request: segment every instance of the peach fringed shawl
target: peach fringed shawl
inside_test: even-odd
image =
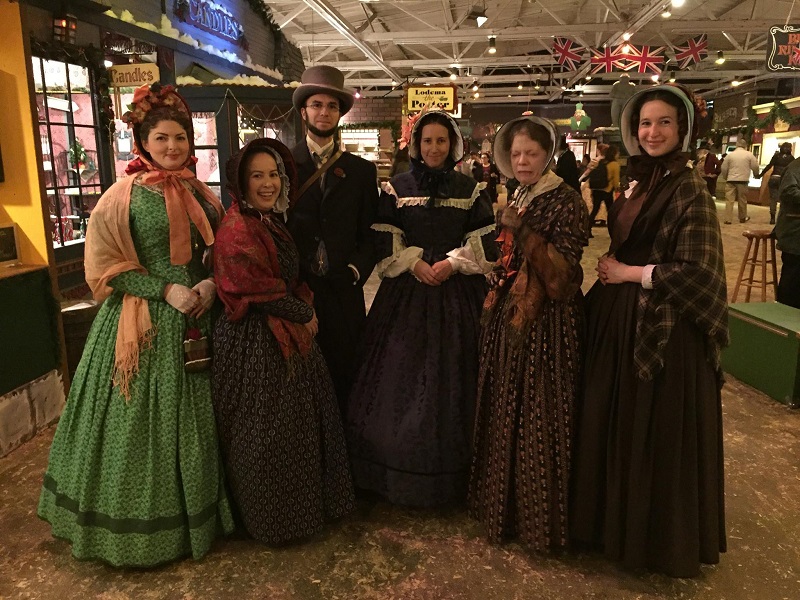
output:
[[[191,193],[183,185],[180,180],[186,180],[222,215],[224,211],[219,201],[210,189],[198,180],[189,169],[181,171],[154,171],[132,175],[112,185],[101,198],[91,216],[86,238],[85,257],[86,280],[98,302],[105,300],[114,290],[108,283],[117,275],[131,270],[146,274],[147,270],[140,264],[131,235],[129,215],[132,186],[138,178],[148,185],[163,183],[165,200],[170,226],[170,251],[172,264],[187,264],[192,257],[190,218],[209,247],[214,241],[213,231],[204,212]],[[125,398],[129,400],[131,379],[138,372],[140,348],[148,345],[154,335],[147,299],[124,294],[115,347],[114,383]]]

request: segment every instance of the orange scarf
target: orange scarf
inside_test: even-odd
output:
[[[114,290],[108,283],[117,275],[133,270],[144,274],[148,272],[139,262],[130,230],[130,200],[133,183],[140,177],[145,184],[164,183],[164,194],[170,226],[170,254],[172,264],[187,264],[191,259],[192,252],[189,223],[191,217],[207,245],[213,245],[214,237],[210,223],[192,194],[186,190],[180,180],[186,180],[210,202],[221,216],[224,212],[222,205],[210,189],[201,182],[187,169],[177,172],[153,170],[142,176],[137,173],[115,183],[103,195],[92,213],[87,231],[85,250],[86,280],[98,302],[105,300]],[[130,384],[139,367],[139,350],[150,342],[154,334],[147,299],[124,294],[115,347],[114,383],[126,399],[130,399]]]

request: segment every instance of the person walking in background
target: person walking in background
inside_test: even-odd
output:
[[[478,401],[469,497],[470,515],[481,522],[491,543],[517,539],[536,551],[562,550],[568,546],[568,506],[570,465],[581,370],[583,317],[580,288],[583,274],[580,262],[587,239],[587,208],[580,195],[549,168],[557,141],[556,126],[549,120],[527,115],[504,124],[495,139],[495,156],[504,175],[519,178],[520,186],[501,216],[501,259],[492,274],[492,287],[485,303],[482,322],[478,376]]]
[[[748,143],[744,137],[739,137],[737,141],[735,150],[727,155],[723,161],[720,173],[720,177],[725,179],[726,183],[725,197],[726,205],[724,220],[724,224],[730,224],[733,216],[733,203],[737,203],[739,223],[750,221],[747,211],[747,202],[748,184],[751,175],[758,177],[758,159],[747,149]]]
[[[227,161],[227,178],[232,204],[218,231],[214,254],[215,272],[220,298],[226,311],[217,321],[214,334],[214,359],[213,400],[228,483],[244,527],[252,537],[266,544],[279,544],[307,537],[321,529],[326,522],[342,516],[354,509],[354,496],[342,424],[332,380],[314,337],[318,326],[309,287],[299,281],[299,254],[283,221],[296,192],[296,169],[289,149],[276,139],[254,139]]]
[[[497,185],[499,181],[499,172],[495,164],[488,153],[485,152],[480,155],[480,161],[473,164],[473,177],[476,181],[486,183],[486,191],[490,199],[493,204],[497,202],[498,195],[497,190]]]
[[[382,195],[378,219],[373,227],[380,260],[377,269],[382,279],[368,318],[363,357],[349,405],[347,424],[350,455],[356,487],[376,492],[395,504],[418,506],[461,503],[465,499],[470,457],[470,440],[473,426],[481,307],[487,291],[485,275],[498,257],[493,209],[480,184],[453,170],[462,153],[461,133],[455,120],[446,112],[435,110],[421,114],[410,133],[411,170],[392,179]]]
[[[575,155],[569,147],[567,140],[566,135],[562,135],[559,139],[559,149],[561,153],[557,161],[555,172],[565,183],[580,193],[579,171]]]
[[[590,163],[590,159],[588,154],[583,154],[580,162],[578,165],[579,177],[579,181],[583,181],[583,176],[586,172],[588,168]]]
[[[576,438],[571,517],[572,536],[577,545],[598,549],[629,568],[648,568],[677,578],[698,576],[701,563],[715,564],[726,548],[720,352],[728,342],[727,289],[720,227],[714,203],[700,174],[689,163],[689,150],[693,145],[705,102],[678,85],[661,85],[638,91],[623,108],[621,136],[630,155],[627,172],[632,184],[611,209],[609,227],[612,239],[608,253],[598,260],[598,279],[586,296],[587,331],[582,400]]]
[[[610,213],[614,200],[614,192],[620,188],[620,166],[617,158],[619,151],[618,146],[610,145],[605,148],[603,158],[598,161],[597,165],[588,172],[587,178],[592,194],[592,209],[589,219],[590,227],[594,226],[601,204],[605,204],[607,213]]]
[[[697,151],[697,156],[696,165],[701,175],[705,181],[712,197],[716,195],[717,180],[721,170],[721,162],[711,150],[708,142],[702,142]]]
[[[780,303],[800,309],[800,159],[796,159],[783,171],[779,191],[780,207],[774,232],[777,240],[777,247],[782,251],[782,265],[779,284],[777,288],[776,299]]]
[[[787,167],[793,162],[794,158],[792,155],[792,143],[785,142],[780,145],[779,151],[775,153],[769,163],[758,176],[760,178],[769,173],[768,185],[770,197],[770,224],[775,224],[775,219],[777,212],[777,206],[779,199],[779,190],[782,176]]]
[[[341,149],[337,133],[339,121],[353,106],[354,94],[344,88],[344,76],[339,70],[329,66],[321,65],[308,68],[303,74],[301,84],[293,93],[293,106],[300,113],[307,129],[307,137],[292,150],[298,173],[298,197],[288,214],[287,225],[297,246],[302,277],[313,291],[315,308],[319,322],[317,341],[328,365],[343,414],[357,366],[356,357],[366,319],[363,287],[375,266],[372,226],[378,197],[377,171],[374,164]]]
[[[156,85],[139,87],[123,119],[132,129],[138,158],[129,164],[126,177],[107,189],[91,214],[86,243],[86,279],[96,300],[103,302],[92,326],[53,441],[37,514],[51,524],[54,536],[68,540],[77,559],[98,559],[115,566],[149,567],[190,555],[197,559],[205,555],[216,537],[235,528],[225,488],[212,403],[210,370],[195,370],[210,363],[210,353],[186,355],[185,341],[195,339],[200,347],[211,333],[211,308],[216,297],[216,284],[204,260],[204,251],[215,242],[214,232],[224,213],[218,198],[189,168],[195,163],[191,114],[187,105],[171,86]]]

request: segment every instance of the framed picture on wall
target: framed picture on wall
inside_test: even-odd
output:
[[[19,254],[19,248],[16,227],[15,223],[0,223],[0,266],[10,266],[20,263]]]
[[[760,160],[761,146],[761,144],[753,144],[751,150],[752,154],[754,155],[757,160]]]

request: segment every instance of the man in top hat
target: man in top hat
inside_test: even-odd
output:
[[[378,200],[378,183],[375,165],[348,152],[342,152],[340,140],[337,134],[339,121],[353,106],[355,95],[344,87],[344,76],[338,69],[328,66],[315,66],[306,69],[293,95],[294,108],[300,113],[307,130],[306,138],[292,149],[298,172],[299,195],[289,212],[288,227],[299,250],[301,274],[314,293],[314,302],[319,324],[317,340],[331,373],[340,406],[344,410],[356,370],[356,353],[366,320],[363,286],[375,266],[371,229]]]

